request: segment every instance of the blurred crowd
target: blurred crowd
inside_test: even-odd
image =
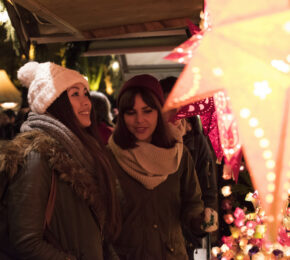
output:
[[[20,127],[27,117],[27,114],[29,110],[29,108],[23,108],[19,110],[21,111],[15,112],[16,111],[10,109],[2,111],[0,111],[0,142],[2,142],[6,140],[10,140],[14,138],[16,134],[20,132]]]

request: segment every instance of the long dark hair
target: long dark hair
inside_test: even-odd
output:
[[[157,110],[158,114],[158,120],[156,128],[152,135],[151,143],[159,147],[166,148],[170,148],[175,145],[176,141],[171,134],[167,123],[165,122],[161,112],[161,104],[155,96],[151,91],[144,88],[139,88],[131,88],[122,94],[121,98],[119,101],[118,106],[119,112],[116,126],[114,131],[113,136],[115,143],[123,149],[128,149],[132,148],[137,147],[137,139],[133,134],[129,132],[124,120],[124,115],[126,111],[133,109],[135,101],[135,95],[140,94],[143,100],[147,105],[153,109]]]
[[[116,201],[115,182],[114,183],[113,171],[108,158],[108,154],[98,135],[97,123],[94,109],[92,109],[90,114],[91,124],[88,128],[82,128],[74,113],[66,91],[64,91],[53,103],[53,104],[46,110],[65,125],[80,139],[91,155],[93,155],[95,160],[95,165],[97,176],[93,176],[98,179],[99,185],[102,189],[103,193],[100,203],[103,203],[104,210],[106,213],[106,223],[105,228],[108,234],[108,237],[114,239],[119,232],[120,228],[120,221],[118,205]],[[97,142],[99,145],[96,144],[96,140]]]

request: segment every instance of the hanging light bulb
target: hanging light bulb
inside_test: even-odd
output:
[[[222,195],[225,197],[230,196],[232,192],[231,190],[231,186],[227,185],[229,186],[223,186],[221,190]]]
[[[32,42],[30,45],[29,52],[29,59],[31,60],[35,60],[35,46]]]
[[[111,65],[112,69],[114,72],[118,72],[120,68],[119,62],[115,60],[114,60]]]

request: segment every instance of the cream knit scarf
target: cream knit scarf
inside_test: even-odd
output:
[[[131,149],[123,149],[118,146],[114,141],[112,135],[109,139],[108,144],[120,166],[126,173],[132,177],[145,186],[145,188],[152,190],[167,179],[168,175],[175,173],[179,167],[183,152],[183,144],[180,137],[176,139],[180,141],[178,141],[173,148],[165,149],[146,142],[137,142],[138,147]]]

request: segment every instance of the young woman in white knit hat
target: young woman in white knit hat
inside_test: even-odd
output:
[[[21,133],[1,150],[0,157],[0,172],[2,178],[6,177],[9,183],[1,199],[0,217],[0,259],[7,259],[62,260],[67,259],[109,259],[103,250],[104,240],[113,239],[118,232],[119,227],[115,199],[112,171],[103,146],[96,135],[97,131],[94,113],[90,99],[88,82],[80,73],[60,66],[50,62],[43,63],[29,62],[18,70],[18,78],[22,84],[28,87],[28,100],[31,111],[21,128]]]
[[[110,149],[115,159],[114,165],[123,195],[121,199],[122,229],[114,245],[116,251],[121,260],[188,260],[187,254],[181,226],[186,225],[189,229],[201,232],[202,215],[204,210],[201,198],[201,192],[190,153],[182,143],[183,131],[176,128],[174,132],[168,128],[171,124],[165,121],[161,111],[164,100],[161,87],[157,79],[147,74],[134,77],[126,82],[121,89],[118,98],[118,105],[119,113],[115,129],[108,143]]]

